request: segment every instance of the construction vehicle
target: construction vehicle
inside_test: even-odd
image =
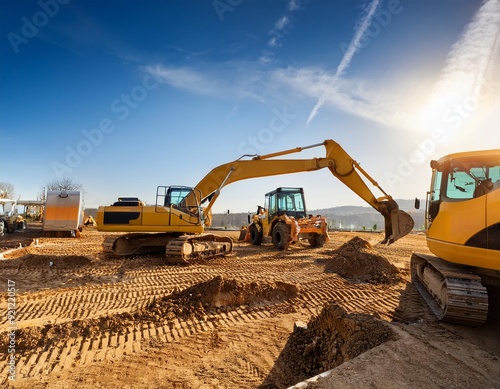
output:
[[[17,206],[17,201],[12,199],[0,198],[0,236],[6,233],[12,233],[16,231],[24,231],[26,228],[26,222],[22,216],[18,213]]]
[[[412,281],[438,319],[445,321],[475,326],[483,324],[487,320],[489,300],[499,297],[500,273],[500,149],[450,154],[438,160],[431,161],[432,176],[430,189],[427,193],[426,210],[427,245],[433,256],[414,252],[411,258],[411,269]],[[419,207],[419,199],[414,206]]]
[[[254,245],[260,245],[265,237],[270,236],[275,247],[279,250],[283,250],[287,249],[289,245],[297,242],[302,239],[307,240],[311,246],[316,248],[321,247],[329,240],[327,229],[328,225],[326,218],[320,215],[307,215],[303,188],[291,188],[281,187],[265,194],[265,207],[258,206],[256,213],[251,218],[249,214],[248,226],[240,232],[240,237]]]
[[[52,235],[78,237],[82,231],[84,214],[83,207],[83,199],[80,191],[52,190],[47,190],[45,200],[45,204],[43,216],[42,230],[45,235]]]
[[[397,203],[352,159],[340,145],[332,140],[304,147],[299,147],[265,155],[245,155],[237,160],[218,166],[208,173],[195,187],[175,186],[158,186],[155,205],[143,205],[136,201],[133,205],[116,203],[111,206],[102,206],[97,209],[97,230],[112,232],[127,232],[128,234],[106,240],[104,244],[104,249],[118,255],[128,255],[161,250],[166,250],[167,261],[171,263],[187,263],[194,258],[201,257],[207,258],[230,253],[232,249],[232,240],[228,237],[204,233],[204,228],[211,225],[211,210],[223,187],[236,181],[253,178],[311,171],[328,168],[331,173],[369,204],[383,215],[385,222],[385,236],[383,242],[389,244],[409,233],[413,227],[413,218],[403,211],[399,210]],[[286,159],[276,158],[324,145],[327,155],[321,158],[301,159]],[[379,199],[371,192],[362,176],[381,191],[383,195]]]

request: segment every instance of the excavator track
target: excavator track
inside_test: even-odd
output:
[[[182,264],[187,265],[191,260],[198,259],[210,259],[219,256],[223,256],[232,252],[233,243],[231,238],[213,234],[201,234],[199,235],[185,235],[170,240],[166,246],[166,258],[168,264]]]
[[[104,240],[102,245],[104,253],[120,256],[136,255],[163,252],[166,246],[171,239],[177,238],[180,234],[154,233],[134,233],[115,236],[108,237]]]
[[[481,284],[481,277],[472,273],[468,267],[449,263],[434,256],[413,253],[411,260],[411,274],[412,282],[438,319],[443,321],[472,326],[480,326],[486,322],[488,314],[488,298],[487,289]]]

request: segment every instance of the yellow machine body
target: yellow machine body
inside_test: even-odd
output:
[[[483,324],[487,320],[492,294],[500,298],[500,149],[450,154],[436,161],[431,161],[432,175],[430,191],[427,193],[426,212],[427,244],[433,256],[413,252],[411,260],[411,269],[412,281],[439,320],[475,326]]]
[[[429,249],[437,256],[449,262],[489,269],[500,270],[500,150],[468,152],[453,154],[434,162],[432,187],[429,193],[429,205],[427,213],[427,240]],[[482,189],[486,182],[490,188]]]
[[[143,206],[108,206],[100,207],[97,216],[97,222],[100,231],[117,232],[163,232],[186,233],[203,233],[204,227],[197,216],[169,207],[149,205]]]

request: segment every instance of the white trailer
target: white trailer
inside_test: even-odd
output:
[[[23,231],[26,227],[26,223],[23,219],[21,215],[18,214],[17,208],[17,204],[16,200],[3,198],[0,198],[0,237],[4,232],[8,233],[12,233],[16,231]]]
[[[67,234],[78,237],[83,228],[83,220],[84,216],[82,196],[80,191],[48,190],[46,194],[46,198],[43,217],[42,229],[44,234],[59,233]]]

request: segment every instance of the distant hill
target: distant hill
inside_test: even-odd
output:
[[[383,218],[376,210],[369,206],[340,206],[329,208],[312,210],[308,213],[315,215],[321,215],[326,217],[329,223],[330,229],[364,229],[370,230],[374,229],[381,230],[385,227]],[[248,224],[248,213],[233,213],[231,214],[214,214],[212,226],[218,228],[237,229],[244,225]],[[402,210],[410,214],[415,222],[415,229],[422,229],[424,224],[424,214],[425,204],[422,204],[420,210],[414,209],[414,200],[399,199],[401,200],[396,200]]]

